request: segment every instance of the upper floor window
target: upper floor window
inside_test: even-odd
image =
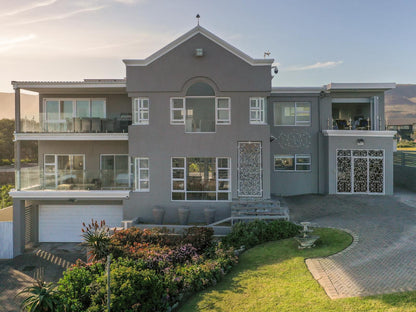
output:
[[[149,192],[150,190],[150,185],[149,158],[145,157],[137,157],[139,158],[135,158],[135,190],[141,192]]]
[[[293,155],[274,155],[274,170],[277,171],[310,171],[311,169],[311,158],[310,154],[297,154]]]
[[[278,126],[282,125],[287,126],[310,126],[311,122],[311,106],[310,102],[274,102],[274,125]]]
[[[140,124],[145,125],[149,124],[149,99],[147,98],[134,98],[133,101],[133,115],[134,121],[133,119],[134,124]]]
[[[231,124],[230,102],[230,98],[216,98],[214,89],[206,83],[199,82],[190,86],[187,91],[186,97],[171,98],[170,103],[170,124],[185,124],[185,132],[190,133],[194,133],[215,132],[215,126],[221,124]]]
[[[265,124],[266,122],[266,115],[265,98],[259,97],[254,97],[250,98],[250,108],[249,112],[250,124]]]

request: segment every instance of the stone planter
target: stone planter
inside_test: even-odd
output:
[[[160,207],[156,207],[152,209],[154,221],[155,224],[163,224],[164,215],[165,213],[165,209]]]
[[[180,225],[187,225],[189,220],[190,209],[188,208],[178,208],[178,213],[179,221]]]
[[[215,222],[215,218],[216,210],[215,208],[205,208],[204,211],[205,221],[207,225],[211,224]]]

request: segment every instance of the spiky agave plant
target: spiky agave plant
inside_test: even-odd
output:
[[[108,227],[106,227],[104,220],[101,220],[99,224],[97,221],[92,219],[90,224],[87,225],[83,222],[82,236],[84,241],[83,244],[88,247],[89,255],[88,261],[99,260],[103,259],[108,255],[109,251],[110,236]]]
[[[20,307],[23,311],[36,312],[53,312],[58,310],[62,305],[56,291],[53,283],[46,283],[42,280],[37,280],[33,285],[22,290],[18,295],[27,296],[22,302]]]

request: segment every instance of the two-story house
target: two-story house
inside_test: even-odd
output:
[[[153,222],[152,210],[156,207],[164,207],[166,223],[178,221],[178,208],[189,207],[191,222],[202,222],[205,208],[215,208],[217,220],[229,216],[231,201],[249,199],[269,199],[273,196],[315,193],[330,194],[393,194],[393,131],[384,131],[384,91],[395,87],[394,83],[335,83],[315,88],[271,88],[273,60],[252,58],[198,25],[165,47],[145,59],[125,61],[127,78],[67,82],[13,81],[16,97],[16,189],[11,193],[14,201],[14,255],[21,254],[26,241],[53,242],[80,241],[81,222],[104,219],[111,226],[120,226],[122,220],[139,219],[144,222]],[[25,140],[38,140],[39,164],[37,168],[20,168],[20,143]],[[39,92],[39,116],[27,117],[20,103],[21,89]]]

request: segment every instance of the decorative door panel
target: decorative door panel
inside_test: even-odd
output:
[[[262,161],[261,142],[238,142],[238,197],[261,197],[263,192],[262,187]]]

